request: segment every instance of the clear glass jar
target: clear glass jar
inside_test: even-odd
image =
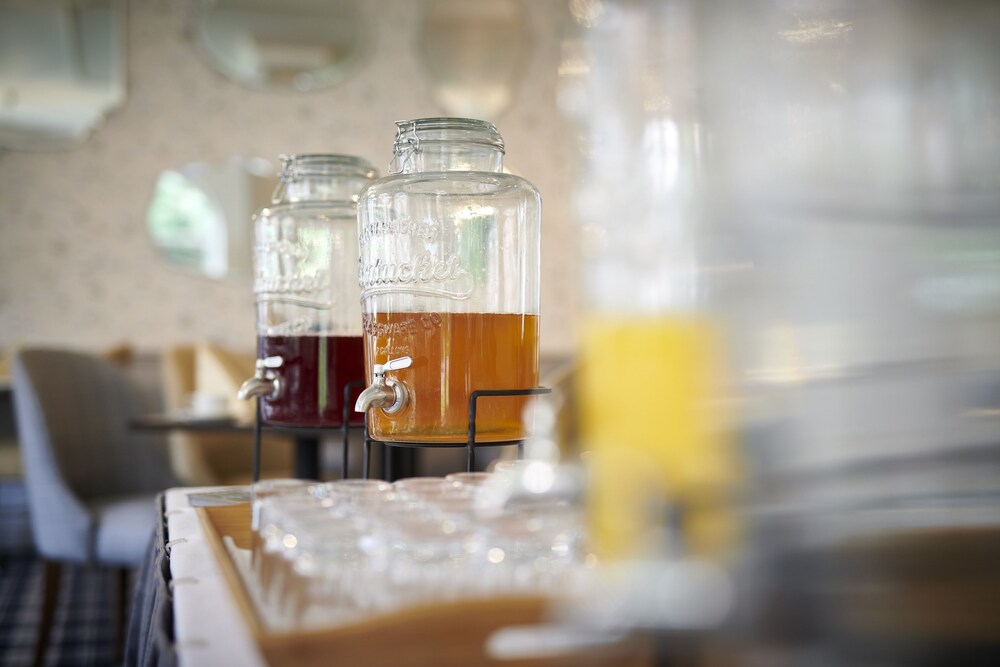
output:
[[[718,234],[706,212],[714,194],[705,185],[712,134],[703,121],[701,81],[698,77],[699,2],[609,1],[602,4],[600,18],[582,33],[582,57],[590,67],[566,70],[579,79],[563,79],[563,106],[577,99],[586,102],[567,109],[587,147],[576,162],[577,177],[571,200],[582,238],[580,262],[581,312],[576,382],[579,447],[588,454],[588,506],[592,547],[604,561],[651,558],[671,547],[665,517],[682,516],[680,531],[686,548],[697,555],[716,557],[732,550],[739,527],[726,505],[742,474],[737,449],[731,436],[725,391],[729,368],[716,287],[728,269],[720,258]]]
[[[361,194],[358,211],[361,259],[360,272],[368,386],[356,408],[369,411],[369,432],[375,440],[411,442],[463,442],[469,433],[469,397],[473,390],[527,389],[537,387],[541,199],[537,190],[523,178],[503,172],[504,143],[496,127],[484,121],[455,118],[430,118],[398,122],[390,175],[372,183]],[[494,442],[524,437],[522,413],[526,398],[505,396],[479,399],[476,422],[477,440]]]
[[[317,154],[284,156],[281,181],[272,198],[272,205],[255,214],[255,291],[257,307],[258,377],[247,393],[260,396],[262,419],[269,423],[310,426],[342,425],[345,385],[364,379],[360,302],[357,274],[358,252],[356,205],[359,191],[378,174],[368,161],[354,156]]]

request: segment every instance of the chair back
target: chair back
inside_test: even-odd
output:
[[[105,499],[158,491],[177,485],[170,469],[163,436],[130,431],[129,421],[150,411],[143,393],[120,368],[96,355],[58,349],[25,348],[15,353],[12,370],[14,403],[35,543],[44,556],[57,557],[81,556],[66,553],[85,536],[70,536],[88,530],[92,519],[85,505]]]

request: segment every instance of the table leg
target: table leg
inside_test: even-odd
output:
[[[416,472],[416,449],[408,447],[387,447],[383,447],[384,465],[384,479],[391,482],[401,479],[415,476]]]
[[[318,480],[320,475],[319,454],[319,447],[320,439],[315,436],[307,436],[301,435],[296,437],[295,442],[295,476],[301,479]]]

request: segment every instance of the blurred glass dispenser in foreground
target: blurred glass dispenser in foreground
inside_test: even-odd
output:
[[[562,82],[561,99],[588,149],[580,162],[573,207],[580,229],[583,305],[579,358],[580,443],[590,470],[591,535],[596,552],[607,560],[663,555],[668,548],[720,556],[732,548],[736,530],[729,506],[740,472],[724,398],[727,365],[723,334],[709,280],[712,265],[711,226],[704,207],[704,153],[708,140],[697,98],[694,8],[684,3],[604,3],[577,17],[592,23],[566,71],[581,73]]]
[[[1000,157],[1000,8],[994,2],[879,2],[766,3],[760,12],[732,2],[716,5],[701,49],[707,125],[714,129],[713,216],[727,227],[747,271],[728,296],[726,308],[742,412],[741,439],[754,471],[746,508],[755,597],[760,644],[777,645],[793,660],[820,654],[824,664],[915,664],[971,663],[1000,650],[1000,570],[987,564],[1000,554]]]
[[[360,300],[357,276],[358,257],[357,200],[359,191],[377,175],[370,162],[355,156],[324,154],[283,156],[281,181],[272,198],[272,204],[255,214],[254,285],[257,307],[258,360],[256,377],[243,384],[241,397],[259,396],[262,420],[271,424],[306,426],[331,426],[343,424],[345,386],[364,379]]]
[[[608,2],[572,3],[581,32],[567,43],[559,101],[584,140],[574,205],[581,232],[585,317],[580,354],[581,443],[593,460],[590,494],[595,546],[607,559],[691,556],[730,567],[737,592],[724,649],[744,664],[987,664],[1000,650],[1000,325],[1000,28],[1000,6],[986,2]],[[668,626],[664,613],[636,621]]]
[[[466,442],[469,432],[469,397],[474,390],[531,389],[537,387],[541,200],[536,188],[522,178],[503,172],[504,142],[496,127],[484,121],[456,118],[429,118],[398,122],[389,175],[372,183],[361,195],[358,217],[361,255],[360,271],[368,387],[358,400],[356,409],[368,412],[369,433],[374,440],[430,443]],[[527,397],[500,396],[481,399],[475,423],[477,441],[492,442],[522,439],[526,434],[522,416]]]

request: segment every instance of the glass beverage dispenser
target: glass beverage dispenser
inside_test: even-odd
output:
[[[255,291],[257,307],[258,359],[256,376],[244,384],[240,397],[260,396],[261,418],[268,423],[302,426],[342,425],[345,387],[349,382],[364,380],[360,302],[357,279],[358,249],[356,204],[359,191],[376,176],[376,171],[366,159],[342,155],[315,154],[282,157],[281,181],[272,198],[272,205],[255,214]]]
[[[715,194],[707,184],[712,133],[705,124],[698,66],[699,2],[678,1],[614,2],[603,2],[601,20],[587,28],[581,59],[590,64],[575,81],[565,80],[567,102],[578,101],[578,106],[566,109],[576,121],[588,149],[578,162],[577,186],[572,193],[575,216],[587,243],[581,244],[581,317],[576,381],[580,445],[588,456],[589,543],[603,561],[654,558],[681,542],[690,554],[715,559],[730,554],[738,542],[739,525],[729,506],[743,472],[731,428],[727,332],[720,286],[732,279],[723,239],[707,209]]]
[[[361,193],[358,210],[361,260],[360,273],[368,387],[355,405],[359,412],[369,411],[369,432],[374,440],[408,442],[466,442],[469,430],[469,398],[474,390],[534,389],[538,382],[538,336],[541,199],[536,189],[522,178],[503,172],[504,143],[496,127],[484,121],[455,118],[430,118],[398,122],[390,175],[372,183]],[[495,442],[525,437],[522,413],[527,398],[508,396],[480,398],[475,423],[478,441]]]

